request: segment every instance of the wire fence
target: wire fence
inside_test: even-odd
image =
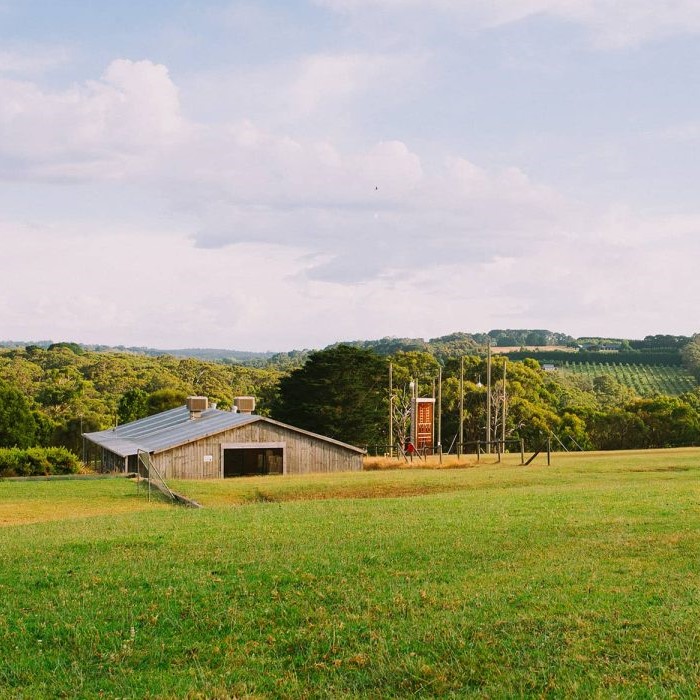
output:
[[[171,502],[176,502],[176,496],[170,489],[160,473],[153,463],[149,453],[145,451],[139,450],[138,453],[137,476],[136,480],[137,486],[137,490],[145,490],[149,501],[150,501],[154,490]]]

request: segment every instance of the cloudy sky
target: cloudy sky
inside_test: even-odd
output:
[[[700,330],[697,302],[700,297],[700,157],[700,4],[695,0],[154,0],[0,0],[0,339],[271,350],[321,346],[339,340],[392,335],[434,337],[452,332],[532,327],[583,335],[639,337],[652,333],[691,333]]]

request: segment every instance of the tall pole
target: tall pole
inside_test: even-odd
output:
[[[492,436],[491,421],[491,408],[492,410],[491,401],[491,343],[490,336],[488,341],[487,362],[487,416],[486,451],[489,455],[491,451],[491,440]]]
[[[411,383],[412,387],[412,401],[411,424],[411,442],[416,449],[417,447],[418,438],[417,431],[417,401],[418,391],[417,380],[414,379]]]
[[[389,456],[393,457],[394,442],[393,438],[394,432],[393,401],[393,367],[391,362],[389,362]]]
[[[436,380],[434,376],[432,379],[432,392],[433,406],[432,404],[433,411],[432,415],[431,438],[431,442],[433,453],[435,453],[435,444],[436,422],[435,410],[436,396]]]
[[[504,356],[503,375],[502,409],[502,438],[501,436],[502,447],[501,451],[505,453],[506,428],[507,406],[506,381],[507,373],[507,357]]]
[[[85,440],[83,432],[83,416],[84,415],[80,414],[80,430],[81,440],[82,452],[82,456],[83,466],[86,462],[85,449]]]
[[[460,358],[460,392],[459,415],[459,441],[457,451],[458,459],[461,455],[463,439],[464,404],[464,370],[463,355]]]
[[[437,412],[437,441],[438,447],[441,451],[442,440],[441,439],[441,431],[442,409],[442,368],[440,365],[439,369],[438,380],[438,389]]]

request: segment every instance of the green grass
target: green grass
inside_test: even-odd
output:
[[[144,503],[127,481],[89,482],[105,505],[131,503],[134,511],[97,515],[85,505],[93,499],[84,482],[0,483],[0,498],[33,502],[33,490],[57,487],[55,500],[68,506],[65,518],[0,527],[0,697],[454,697],[696,697],[700,691],[700,566],[700,449],[596,455],[555,455],[553,466],[484,465],[471,469],[390,471],[311,477],[272,477],[209,482],[178,482],[177,488],[207,506],[196,510]]]
[[[648,397],[658,394],[676,396],[696,389],[698,385],[695,379],[687,370],[677,366],[668,366],[640,365],[616,363],[576,363],[567,361],[561,366],[559,371],[575,375],[584,376],[590,379],[605,375],[610,375],[624,385],[634,389],[641,397]]]
[[[0,479],[0,527],[50,521],[69,521],[84,517],[152,510],[158,507],[158,502],[149,504],[146,498],[136,499],[136,482],[124,479],[114,480],[41,480],[13,481]]]

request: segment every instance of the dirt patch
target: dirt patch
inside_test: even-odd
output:
[[[690,471],[694,468],[687,466],[667,466],[663,467],[658,467],[642,468],[644,467],[630,468],[623,471],[629,472],[636,472],[640,473],[647,472],[685,472]]]

